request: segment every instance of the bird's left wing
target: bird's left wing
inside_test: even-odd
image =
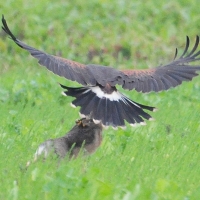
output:
[[[96,81],[93,75],[90,70],[88,70],[87,66],[83,64],[70,60],[55,56],[51,55],[27,45],[21,41],[16,38],[12,33],[8,27],[6,21],[2,15],[2,24],[3,24],[2,28],[18,46],[26,50],[34,57],[38,60],[39,64],[46,67],[49,70],[53,72],[53,73],[66,78],[73,81],[77,81],[79,83],[83,85],[95,85]]]
[[[197,35],[195,44],[192,50],[188,53],[188,50],[190,42],[189,37],[186,38],[186,44],[185,49],[182,55],[177,59],[176,58],[178,50],[176,48],[176,51],[174,61],[166,65],[155,68],[150,69],[138,70],[121,70],[124,76],[122,87],[125,89],[131,90],[134,89],[139,92],[143,92],[144,93],[152,91],[158,92],[163,90],[167,90],[172,87],[175,87],[179,85],[184,81],[188,81],[193,80],[191,79],[199,74],[195,73],[200,69],[200,65],[196,66],[189,64],[192,62],[200,60],[200,50],[198,51],[197,52],[197,48],[199,44],[199,35],[198,37]]]

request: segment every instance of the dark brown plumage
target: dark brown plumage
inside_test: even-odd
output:
[[[84,118],[83,119],[77,120],[75,125],[67,134],[62,137],[48,140],[39,145],[39,146],[35,154],[35,160],[40,156],[44,157],[45,159],[49,154],[54,153],[55,153],[59,156],[57,157],[64,158],[67,154],[70,158],[74,157],[73,158],[77,157],[81,149],[84,151],[84,154],[90,154],[96,151],[96,150],[100,145],[102,141],[102,125],[101,123],[97,124],[94,123],[92,119],[88,119]]]
[[[80,113],[84,116],[89,116],[96,122],[101,121],[104,126],[111,126],[115,127],[120,126],[125,126],[125,121],[135,126],[136,123],[145,124],[144,119],[151,120],[151,116],[143,110],[155,111],[153,107],[142,105],[131,100],[116,90],[116,85],[121,85],[123,89],[131,90],[135,89],[136,91],[145,93],[153,91],[157,92],[178,86],[184,81],[190,81],[197,75],[197,71],[200,70],[200,65],[195,66],[190,63],[200,60],[200,51],[196,51],[199,44],[199,36],[197,36],[195,44],[192,50],[188,54],[188,50],[190,43],[189,39],[187,36],[185,50],[181,56],[177,59],[177,49],[176,51],[174,60],[168,64],[156,68],[140,70],[118,70],[111,67],[90,64],[86,65],[48,54],[27,45],[16,38],[9,29],[5,20],[2,16],[3,29],[17,45],[26,50],[34,57],[38,60],[39,64],[46,67],[49,70],[58,75],[70,80],[75,81],[83,85],[85,87],[75,88],[67,87],[62,85],[60,86],[67,90],[63,93],[76,98],[72,103],[73,106],[81,106]]]

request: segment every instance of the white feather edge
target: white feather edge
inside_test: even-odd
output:
[[[118,126],[118,127],[111,126],[114,130],[117,130],[118,128],[119,127],[122,129],[125,130],[126,128],[126,126]],[[79,112],[79,116],[82,118],[86,118],[90,116],[88,114],[88,116],[83,114]],[[101,120],[93,119],[93,121],[96,125],[97,124],[101,123]],[[104,125],[102,124],[103,128],[107,129],[110,127],[106,125]]]
[[[70,106],[74,108],[76,108],[76,106],[72,103],[70,103]]]
[[[64,93],[66,92],[61,92],[61,94],[64,96],[68,96]]]

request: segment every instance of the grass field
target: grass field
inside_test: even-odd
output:
[[[142,200],[149,199],[154,200],[167,199],[177,200],[200,199],[200,127],[199,123],[200,113],[200,77],[196,78],[191,82],[165,92],[145,94],[134,92],[122,91],[133,100],[140,103],[159,108],[158,112],[151,114],[157,121],[147,122],[147,126],[140,126],[133,128],[128,125],[126,130],[120,129],[116,130],[110,129],[104,131],[103,143],[96,153],[86,158],[79,158],[70,162],[66,159],[58,165],[56,159],[49,159],[45,162],[39,161],[31,165],[26,170],[26,162],[32,159],[35,151],[39,144],[45,140],[62,136],[72,128],[75,120],[79,118],[78,108],[74,109],[70,107],[70,103],[73,99],[62,96],[58,82],[70,86],[79,85],[52,74],[42,67],[26,52],[19,48],[0,30],[0,145],[0,200],[20,199],[67,199],[100,200],[104,199],[127,200]],[[175,48],[179,47],[180,55],[184,48],[186,35],[190,36],[192,44],[196,35],[200,34],[199,0],[159,1],[97,0],[85,1],[81,0],[67,1],[42,1],[36,0],[31,3],[24,0],[8,0],[0,3],[0,14],[4,14],[10,28],[22,40],[28,44],[52,54],[59,55],[83,63],[92,63],[113,66],[117,68],[145,68],[157,66],[168,62],[173,59]]]

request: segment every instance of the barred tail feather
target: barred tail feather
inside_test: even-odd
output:
[[[99,88],[97,89],[98,86],[90,87],[86,87],[74,88],[68,87],[61,85],[61,87],[65,89],[64,94],[70,96],[75,97],[72,103],[75,106],[81,106],[80,114],[84,116],[89,116],[96,122],[100,122],[105,126],[121,127],[125,127],[125,120],[133,126],[137,123],[141,123],[139,124],[145,125],[144,119],[148,120],[152,119],[150,115],[143,110],[147,110],[152,111],[156,108],[152,107],[143,105],[135,102],[131,100],[117,91],[114,98],[107,95],[103,96],[98,95],[97,92]]]

